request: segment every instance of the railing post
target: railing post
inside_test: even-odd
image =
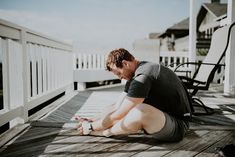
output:
[[[82,62],[83,62],[82,58],[82,54],[79,53],[78,56],[78,69],[82,69]]]
[[[88,69],[87,56],[86,54],[83,54],[83,69]]]
[[[3,87],[4,93],[3,93],[4,98],[3,109],[8,110],[10,110],[10,89],[9,72],[9,43],[7,39],[5,42],[4,40],[5,44],[3,43],[2,42],[3,50],[3,60],[4,58],[3,63]]]
[[[101,64],[102,62],[101,67],[103,69],[105,69],[105,55],[102,55]]]
[[[189,31],[189,61],[191,62],[195,62],[196,58],[196,10],[195,8],[196,0],[190,0],[190,14]],[[190,66],[190,67],[193,74],[195,70],[195,66],[191,65]]]
[[[235,39],[235,28],[232,28],[230,40],[230,45],[229,43],[228,49],[226,53],[225,62],[226,63],[225,70],[225,77],[224,90],[224,94],[230,96],[235,96],[235,74],[234,70],[235,62],[235,47],[234,43]],[[229,23],[233,24],[231,23],[235,22],[235,2],[232,0],[228,0],[228,3],[227,18],[229,22]]]
[[[98,62],[97,68],[100,69],[101,67],[101,56],[102,55],[98,54],[98,58],[97,62]]]
[[[24,122],[28,121],[28,97],[29,82],[30,78],[29,77],[29,69],[28,65],[29,61],[29,55],[27,51],[27,46],[26,48],[27,44],[26,37],[26,32],[25,30],[21,30],[21,35],[20,42],[22,45],[22,61],[23,67],[22,65],[23,70],[22,68],[23,85],[23,100],[22,113],[22,117],[24,121]]]
[[[92,55],[92,69],[95,69],[96,67],[96,54],[94,52]]]
[[[91,54],[88,54],[88,69],[92,69],[92,58]]]

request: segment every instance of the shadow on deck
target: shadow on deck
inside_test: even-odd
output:
[[[123,88],[122,86],[116,86],[116,87],[101,89],[91,90],[80,92],[70,100],[54,111],[37,121],[34,121],[13,139],[1,148],[0,156],[25,156],[94,156],[155,156],[215,156],[217,152],[215,148],[221,147],[227,144],[235,143],[235,98],[224,98],[220,92],[212,91],[200,93],[201,98],[208,106],[219,109],[223,112],[209,116],[205,116],[195,117],[191,125],[190,130],[186,136],[182,141],[175,143],[169,143],[156,141],[149,136],[141,134],[125,136],[119,136],[111,138],[86,136],[79,136],[76,130],[72,129],[77,123],[71,118],[76,114],[83,116],[90,117],[101,112],[105,105],[113,102]]]

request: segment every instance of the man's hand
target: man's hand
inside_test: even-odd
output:
[[[80,121],[81,122],[86,121],[91,122],[95,121],[93,119],[85,118],[78,115],[77,115],[73,117],[75,118],[73,119]]]

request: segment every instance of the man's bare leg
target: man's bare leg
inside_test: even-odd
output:
[[[140,130],[144,129],[145,130],[149,133],[155,133],[161,130],[163,127],[165,123],[165,116],[163,112],[147,104],[139,104],[134,108],[121,120],[116,123],[110,128],[106,130],[102,131],[95,131],[91,132],[91,135],[104,136],[108,136],[124,134],[129,134],[136,133]]]

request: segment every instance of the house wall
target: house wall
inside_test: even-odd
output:
[[[214,19],[218,18],[216,17],[209,12],[208,11],[205,17],[199,27],[199,32],[203,32],[207,37],[208,35],[208,38],[212,35],[215,30],[214,28],[218,27],[220,26],[220,22],[219,22]]]
[[[184,37],[180,38],[179,38],[175,40],[175,51],[189,51],[189,36]]]
[[[169,37],[164,37],[166,38],[160,38],[160,52],[163,51],[168,51],[168,44],[167,44],[169,40]]]
[[[188,51],[189,47],[189,36],[185,36],[187,37],[183,37],[181,38],[175,39],[175,51]],[[168,37],[163,38],[159,39],[161,40],[160,43],[161,41],[160,48],[160,52],[167,51],[169,51],[168,46],[168,41],[171,39]]]

